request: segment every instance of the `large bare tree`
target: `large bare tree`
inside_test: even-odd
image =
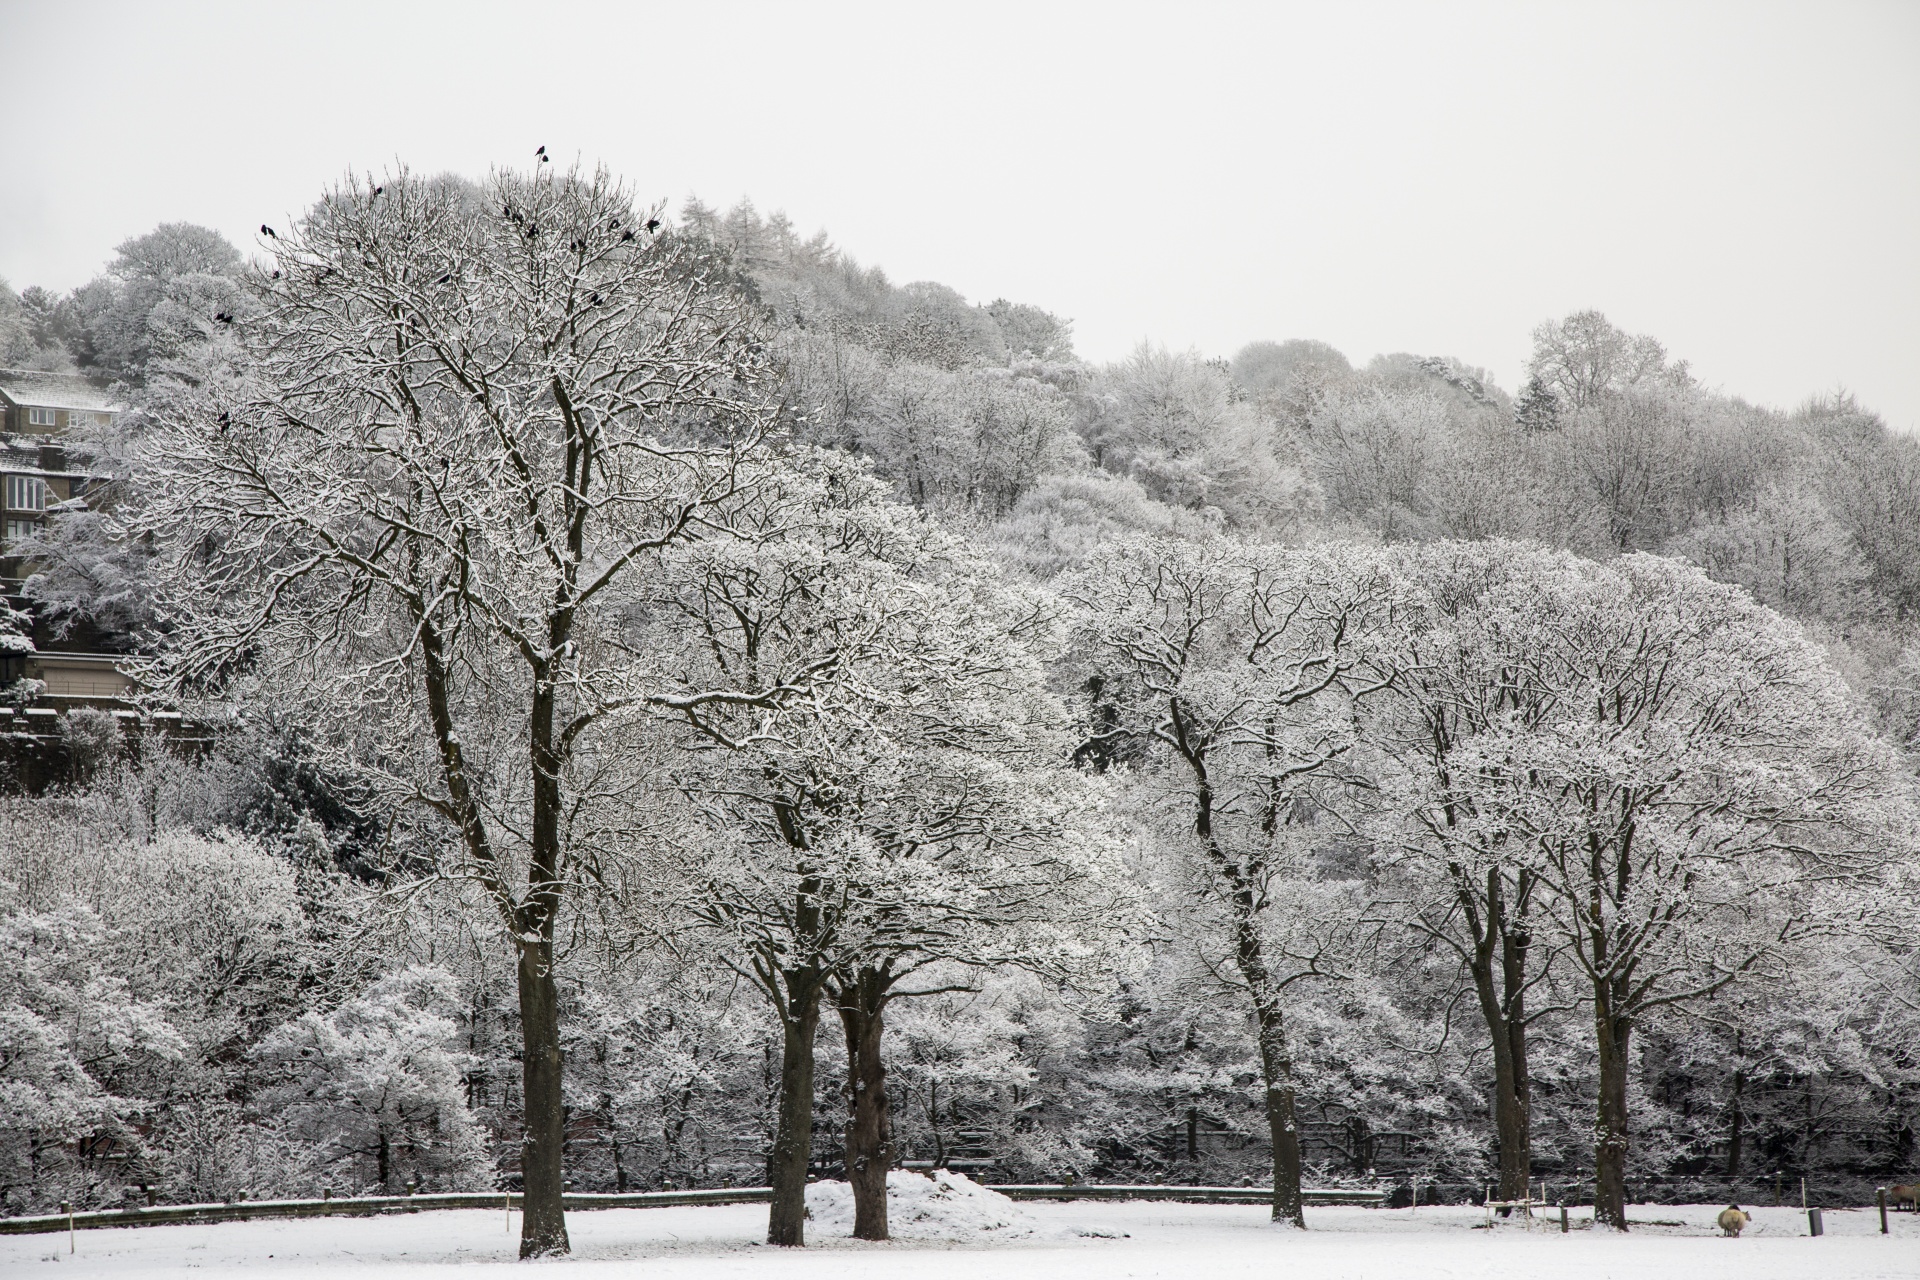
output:
[[[1336,973],[1338,953],[1359,921],[1310,885],[1315,822],[1348,776],[1345,762],[1355,745],[1356,706],[1391,680],[1378,638],[1393,618],[1396,590],[1377,555],[1363,551],[1293,551],[1220,540],[1204,543],[1143,542],[1121,547],[1073,581],[1067,592],[1080,608],[1079,647],[1095,706],[1081,756],[1120,762],[1143,783],[1151,805],[1171,822],[1167,837],[1189,890],[1198,952],[1210,970],[1249,1001],[1256,1030],[1272,1156],[1274,1220],[1304,1228],[1295,1066],[1288,1030],[1289,988]]]
[[[1888,752],[1863,725],[1840,678],[1798,629],[1735,588],[1714,584],[1689,566],[1651,556],[1628,556],[1604,565],[1516,547],[1512,569],[1492,582],[1477,604],[1483,682],[1516,695],[1448,751],[1449,789],[1473,799],[1454,811],[1456,848],[1504,844],[1511,873],[1534,885],[1534,918],[1589,992],[1599,1079],[1595,1132],[1596,1219],[1624,1232],[1632,1035],[1659,1010],[1690,1005],[1782,959],[1786,942],[1821,925],[1825,885],[1872,880],[1880,871],[1897,777]]]
[[[1526,834],[1488,816],[1478,775],[1461,767],[1460,754],[1492,726],[1542,715],[1549,700],[1511,628],[1506,600],[1521,583],[1537,582],[1543,564],[1570,562],[1570,558],[1499,541],[1430,544],[1401,557],[1408,578],[1419,583],[1418,603],[1398,635],[1393,688],[1370,706],[1365,735],[1380,861],[1400,896],[1411,943],[1442,946],[1456,956],[1469,980],[1487,1034],[1494,1073],[1494,1113],[1501,1199],[1521,1199],[1530,1187],[1532,1144],[1529,1027],[1565,1004],[1533,1001],[1551,974],[1554,947],[1542,917],[1549,891],[1531,860]]]
[[[637,585],[662,550],[708,533],[755,474],[772,417],[761,394],[769,373],[748,305],[723,262],[697,241],[673,236],[604,172],[497,172],[484,186],[398,174],[337,186],[287,228],[262,228],[266,261],[253,276],[254,314],[219,317],[221,335],[195,372],[159,392],[147,436],[139,524],[171,558],[158,683],[182,696],[211,689],[272,699],[307,726],[317,748],[448,833],[434,869],[475,879],[493,905],[498,938],[515,952],[524,1050],[523,1257],[565,1252],[561,1012],[556,973],[570,898],[606,877],[602,799],[642,757],[620,749],[619,728],[636,709],[651,673],[622,643]]]
[[[813,1045],[824,1006],[840,1016],[850,1070],[846,1158],[859,1238],[887,1239],[886,1180],[893,1158],[882,1044],[888,1005],[1002,963],[1067,975],[1087,950],[1087,936],[1125,911],[1125,881],[1100,834],[1090,789],[1065,768],[1065,713],[1047,689],[1048,612],[952,535],[885,497],[881,484],[845,457],[820,453],[755,494],[735,523],[753,536],[676,551],[668,627],[688,641],[679,665],[686,687],[653,700],[688,728],[684,787],[710,832],[678,893],[700,927],[725,939],[736,967],[766,995],[785,1032],[771,1176],[770,1243],[802,1245],[814,1100]]]

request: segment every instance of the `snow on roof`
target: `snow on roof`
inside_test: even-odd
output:
[[[0,369],[0,395],[16,405],[107,412],[118,412],[123,407],[111,395],[82,377],[70,374]]]

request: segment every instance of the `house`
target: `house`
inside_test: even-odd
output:
[[[87,426],[108,424],[121,408],[109,393],[83,377],[72,374],[0,369],[0,409],[4,409],[4,420],[0,420],[0,436],[27,437],[69,437]]]
[[[9,542],[31,535],[50,506],[84,495],[88,476],[70,468],[63,443],[90,426],[110,424],[118,408],[110,395],[84,378],[70,374],[0,369],[0,561],[4,560]],[[0,564],[0,577],[19,577],[15,567]]]
[[[17,593],[32,567],[11,552],[14,544],[38,530],[49,509],[65,501],[87,498],[94,479],[69,461],[66,444],[89,426],[110,424],[120,407],[109,394],[84,378],[70,374],[0,369],[0,590],[17,608],[24,607]],[[39,709],[57,711],[73,705],[109,705],[123,701],[134,684],[119,668],[119,657],[84,631],[58,637],[36,624],[33,654],[0,657],[0,686],[22,678],[41,681],[45,686]],[[0,717],[19,719],[11,709],[0,709]]]

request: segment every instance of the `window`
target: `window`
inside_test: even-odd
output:
[[[5,476],[4,495],[4,505],[7,510],[38,512],[46,509],[48,492],[46,484],[37,477],[17,475]]]
[[[28,416],[27,421],[30,426],[42,426],[50,428],[56,426],[56,414],[53,408],[29,407],[27,411]]]
[[[37,530],[37,522],[30,520],[8,519],[4,522],[4,536],[0,541],[8,543],[33,536]]]

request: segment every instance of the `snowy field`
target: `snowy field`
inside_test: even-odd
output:
[[[1022,1204],[1010,1231],[975,1231],[966,1242],[928,1240],[866,1245],[816,1229],[806,1251],[780,1251],[756,1242],[766,1227],[763,1205],[586,1211],[569,1215],[575,1254],[570,1262],[544,1263],[603,1277],[882,1280],[1090,1280],[1114,1277],[1197,1277],[1206,1280],[1403,1280],[1408,1277],[1485,1277],[1497,1280],[1660,1280],[1866,1280],[1870,1277],[1920,1277],[1920,1216],[1895,1215],[1892,1237],[1880,1237],[1873,1211],[1828,1211],[1826,1237],[1811,1239],[1798,1209],[1759,1209],[1744,1239],[1721,1239],[1710,1224],[1721,1206],[1642,1206],[1630,1216],[1643,1225],[1628,1237],[1503,1224],[1488,1232],[1479,1211],[1457,1208],[1390,1211],[1343,1207],[1309,1210],[1314,1230],[1303,1234],[1272,1228],[1259,1207],[1137,1204]],[[451,1267],[502,1269],[514,1266],[514,1240],[501,1213],[446,1211],[368,1219],[305,1220],[82,1231],[72,1256],[66,1234],[0,1238],[0,1276],[79,1277],[213,1276],[282,1267],[301,1279],[351,1275],[381,1280],[447,1275]]]

